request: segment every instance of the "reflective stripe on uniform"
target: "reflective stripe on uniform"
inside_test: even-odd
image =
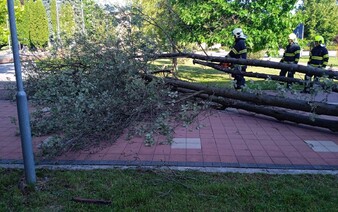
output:
[[[230,50],[235,53],[237,56],[238,52],[237,50],[233,48],[233,49]]]
[[[247,53],[247,49],[244,49],[238,52],[237,50],[233,48],[233,49],[230,50],[233,51],[236,55],[240,54]]]
[[[311,59],[316,60],[323,60],[323,57],[317,56],[311,56]]]
[[[238,54],[242,54],[247,53],[247,49],[244,49],[238,52],[240,53]]]

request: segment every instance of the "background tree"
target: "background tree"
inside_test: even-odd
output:
[[[9,39],[11,38],[9,36],[10,34],[8,19],[7,2],[6,0],[5,0],[0,0],[0,49],[10,43]],[[16,22],[18,23],[22,21],[22,19],[23,9],[24,9],[19,0],[15,0],[14,3],[15,14]]]
[[[85,22],[85,26],[86,34],[92,39],[96,39],[96,40],[104,38],[111,35],[116,34],[116,28],[118,25],[118,21],[117,12],[116,8],[108,8],[104,9],[100,7],[92,0],[83,0],[83,10]],[[128,14],[121,15],[125,11],[121,11],[119,18],[120,18],[122,23],[127,18]]]
[[[33,1],[25,1],[24,8],[21,21],[17,22],[18,34],[18,38],[21,43],[22,44],[27,46],[31,49],[42,48],[47,46],[49,39],[48,21],[46,11],[44,6],[41,0]]]
[[[24,5],[24,8],[22,16],[22,21],[17,23],[17,29],[18,39],[21,44],[29,47],[31,46],[30,37],[29,35],[30,21],[32,17],[31,18],[31,13],[32,13],[31,9],[33,2],[31,1],[26,1]]]
[[[73,8],[71,4],[67,2],[67,3],[61,5],[59,20],[61,36],[62,39],[69,39],[73,37],[75,32],[76,25],[74,16],[74,12]]]
[[[132,8],[133,14],[133,19],[132,24],[136,25],[139,30],[147,36],[153,38],[152,42],[149,42],[150,46],[154,44],[161,48],[162,51],[166,51],[170,52],[175,53],[179,51],[183,51],[187,46],[181,36],[182,27],[188,27],[183,24],[178,24],[181,22],[180,18],[174,8],[174,4],[169,0],[134,0]],[[172,61],[174,71],[177,71],[177,58],[173,58]]]
[[[57,16],[57,9],[56,0],[51,0],[50,3],[50,18],[51,28],[52,36],[51,36],[53,40],[55,40],[58,34],[58,26],[56,25],[58,25],[57,21],[58,23]]]
[[[31,11],[31,15],[29,31],[29,36],[32,47],[40,48],[42,47],[46,47],[48,43],[49,39],[48,19],[47,16],[46,10],[43,4],[42,0],[37,0],[30,5],[33,7],[30,7]]]
[[[231,31],[237,27],[241,27],[248,36],[247,45],[252,52],[256,52],[262,50],[266,50],[274,52],[278,50],[279,45],[285,43],[287,35],[301,22],[301,18],[298,13],[294,14],[291,12],[295,7],[296,0],[267,0],[245,1],[236,0],[232,1],[200,0],[192,1],[176,0],[172,0],[173,3],[185,25],[189,25],[190,31],[185,31],[182,38],[192,42],[204,42],[209,44],[220,43],[223,45],[231,45],[233,41]]]
[[[308,39],[312,39],[318,34],[323,36],[326,41],[332,41],[338,33],[338,6],[335,0],[304,0],[304,4],[302,8],[305,16],[305,28],[304,37]]]
[[[8,40],[9,30],[7,24],[7,5],[6,0],[0,0],[0,49],[5,46],[8,45]]]

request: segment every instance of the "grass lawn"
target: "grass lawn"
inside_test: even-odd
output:
[[[277,175],[255,174],[222,173],[182,172],[166,170],[102,170],[80,171],[63,171],[37,170],[38,181],[35,188],[31,187],[21,190],[17,187],[23,174],[23,170],[5,169],[0,169],[0,211],[138,211],[337,211],[338,205],[338,176],[330,175]],[[76,197],[111,201],[111,205],[101,205],[75,202],[71,199]]]

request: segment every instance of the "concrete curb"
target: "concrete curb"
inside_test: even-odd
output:
[[[133,169],[156,170],[164,170],[187,171],[194,171],[210,173],[231,173],[254,174],[259,174],[282,175],[286,174],[291,175],[312,174],[311,175],[317,174],[315,175],[338,175],[338,170],[309,170],[287,169],[271,169],[249,168],[226,168],[204,167],[179,167],[157,166],[120,166],[110,165],[112,166],[106,165],[37,165],[36,169],[61,170],[70,170],[74,171],[79,170],[110,170],[117,169],[122,170]],[[21,164],[0,164],[0,168],[13,169],[24,169],[24,166]]]

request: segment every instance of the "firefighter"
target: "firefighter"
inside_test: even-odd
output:
[[[235,28],[232,32],[233,35],[235,39],[235,44],[226,57],[228,57],[240,59],[247,59],[247,53],[246,42],[245,44],[246,37],[243,32],[241,28]],[[236,82],[235,89],[240,89],[245,86],[245,78],[240,74],[235,74],[231,75],[233,76]],[[231,67],[233,70],[238,71],[246,72],[246,66],[236,64],[232,64]]]
[[[309,60],[307,64],[312,67],[325,69],[328,63],[329,58],[328,51],[325,46],[323,37],[319,35],[316,35],[314,41],[314,48],[311,50]],[[311,80],[313,76],[314,75],[306,73],[305,78],[306,83],[304,88],[303,93],[310,93],[310,89],[312,85]],[[315,77],[314,82],[318,82],[318,77]]]
[[[280,62],[284,63],[293,64],[298,64],[300,56],[300,47],[297,42],[297,38],[296,34],[292,33],[288,35],[288,45],[287,45],[284,53],[282,58]],[[294,78],[294,73],[296,73],[292,70],[284,69],[282,69],[279,74],[279,76],[281,76],[285,77],[287,73],[287,77],[292,78]],[[290,87],[290,83],[288,81],[287,86],[288,89]]]

